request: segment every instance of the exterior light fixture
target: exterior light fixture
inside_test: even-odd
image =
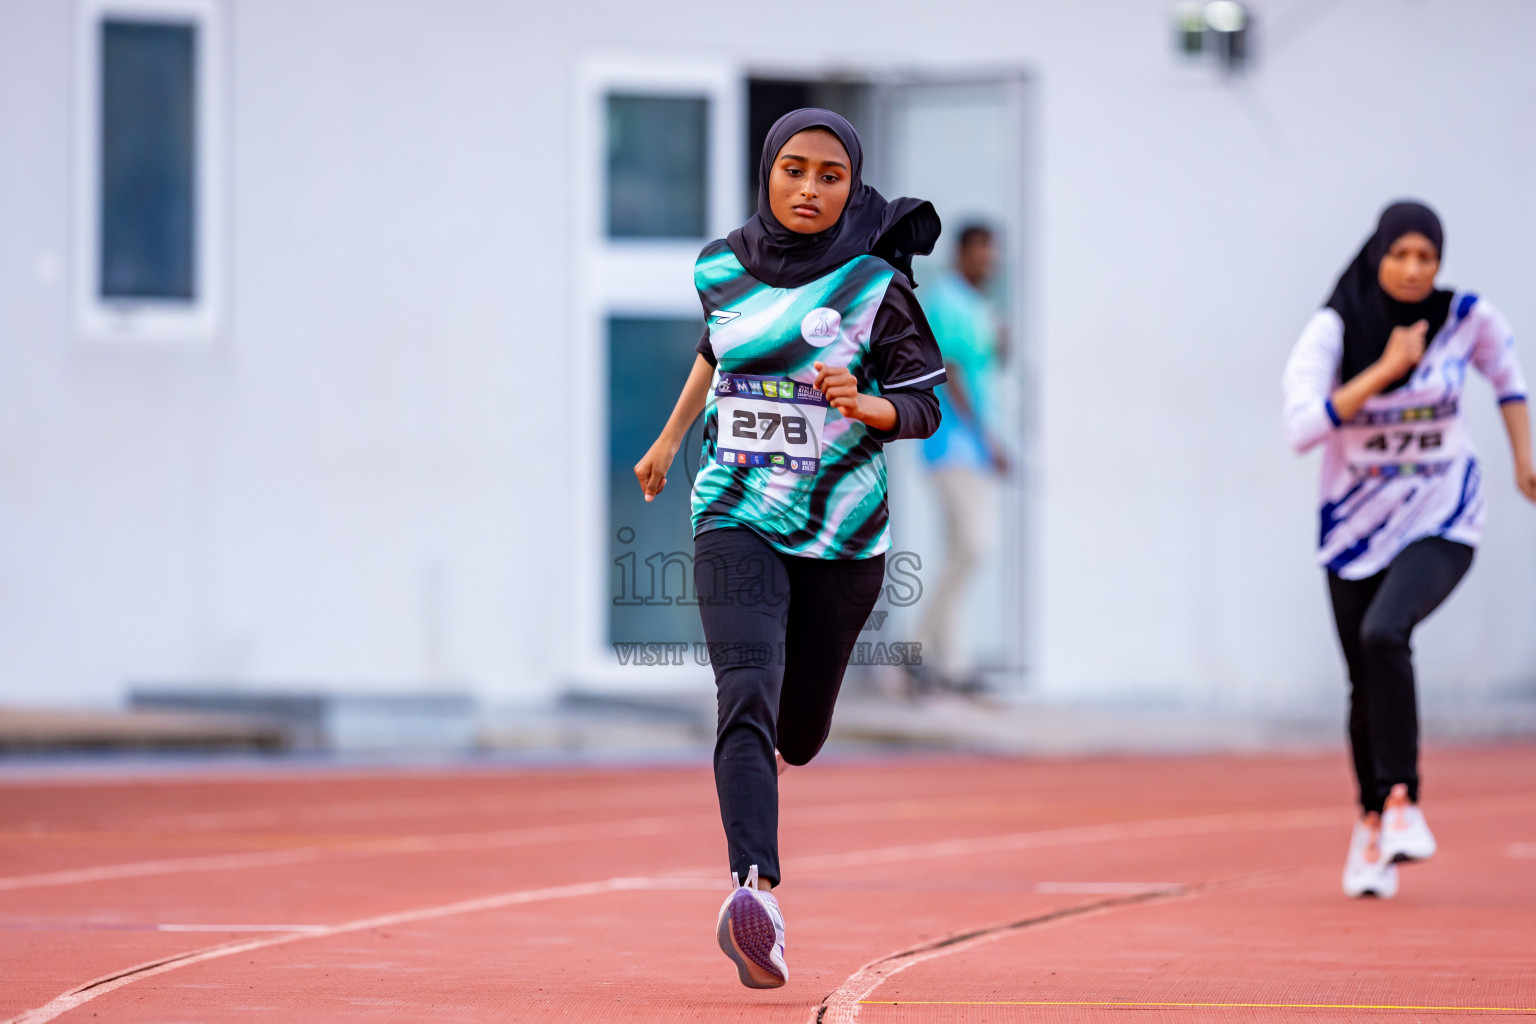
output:
[[[1248,62],[1253,17],[1247,6],[1237,0],[1211,0],[1205,3],[1181,2],[1174,6],[1175,49],[1187,58],[1196,58],[1209,53],[1227,72],[1242,70]]]
[[[1186,2],[1176,4],[1174,18],[1177,49],[1187,57],[1198,57],[1203,51],[1206,26],[1206,19],[1202,4],[1195,2]]]

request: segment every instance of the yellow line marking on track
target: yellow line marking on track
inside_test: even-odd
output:
[[[1296,1003],[1222,1002],[1100,1001],[1027,1001],[1023,1000],[973,1001],[951,1000],[864,1000],[859,1001],[860,1005],[962,1006],[1098,1007],[1147,1008],[1241,1008],[1375,1010],[1406,1011],[1444,1011],[1536,1014],[1536,1007],[1494,1007],[1431,1005]]]

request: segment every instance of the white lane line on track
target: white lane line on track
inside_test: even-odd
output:
[[[288,866],[341,857],[473,851],[562,842],[599,841],[670,833],[700,824],[700,815],[678,815],[606,822],[430,836],[410,836],[365,840],[350,844],[151,860],[0,878],[0,892],[176,874]],[[881,863],[963,854],[1107,840],[1195,834],[1188,831],[1157,832],[1173,823],[1209,822],[1195,832],[1218,832],[1236,823],[1274,814],[1303,816],[1307,821],[1295,827],[1344,821],[1342,809],[1316,809],[1285,812],[1260,812],[1038,831],[881,850]],[[911,800],[815,806],[796,816],[796,821],[881,820],[882,811],[897,811],[896,817],[906,817],[915,804]],[[1464,801],[1436,810],[1436,818],[1471,816],[1492,809],[1511,811],[1512,796],[1497,796]],[[790,862],[803,871],[850,866],[869,853],[816,855]],[[1523,857],[1529,854],[1511,851],[1511,857]]]
[[[597,841],[673,833],[685,827],[696,827],[707,820],[699,814],[691,814],[589,823],[543,826],[485,832],[364,839],[352,843],[190,857],[168,858],[0,878],[0,892],[15,890],[178,874],[288,866],[341,857],[472,851],[564,842]],[[899,800],[831,805],[815,805],[795,815],[796,824],[907,817],[926,805],[921,801]],[[993,807],[998,801],[987,797],[983,806]]]
[[[269,948],[305,939],[333,936],[480,911],[498,909],[530,903],[657,887],[677,888],[673,885],[656,886],[653,879],[617,877],[602,881],[519,891],[371,917],[309,931],[282,934],[225,943],[141,964],[94,980],[59,996],[44,1006],[24,1012],[3,1024],[44,1024],[100,996],[137,981],[173,970],[208,961]]]
[[[1346,825],[1353,818],[1346,808],[1332,807],[1278,811],[1255,811],[1062,828],[888,847],[875,850],[809,856],[787,860],[788,865],[803,871],[830,869],[987,853],[1046,848],[1084,843],[1163,839],[1202,835],[1219,835],[1234,831],[1257,831]],[[1435,811],[1436,820],[1511,813],[1510,797],[1465,800]]]
[[[155,926],[155,930],[162,932],[173,932],[177,933],[198,932],[232,933],[237,932],[316,933],[324,931],[328,926],[322,925],[288,924],[185,924],[163,923]]]
[[[1175,890],[1182,888],[1182,883],[1172,882],[1101,882],[1039,882],[1034,887],[1034,892],[1042,894],[1126,895],[1134,895],[1151,892]]]
[[[352,844],[153,860],[0,878],[0,891],[14,890],[173,874],[294,865],[328,858],[415,853],[434,853],[506,848],[550,843],[613,839],[667,834],[682,826],[699,824],[697,815],[668,818],[642,818],[625,821],[537,827],[479,833],[360,840]]]
[[[354,921],[311,932],[292,933],[226,943],[146,963],[95,980],[63,994],[45,1006],[26,1012],[0,1024],[43,1024],[96,997],[133,982],[185,966],[296,941],[545,900],[584,897],[613,891],[645,889],[726,888],[716,877],[706,877],[707,868],[691,867],[647,878],[614,878],[603,881],[515,892]],[[869,864],[943,856],[961,856],[1001,850],[1126,838],[1128,826],[1085,827],[916,846],[887,847],[836,855],[802,858],[788,863],[802,870],[834,863]],[[1176,830],[1179,825],[1205,831],[1215,822],[1255,818],[1267,828],[1308,827],[1320,819],[1335,825],[1341,816],[1336,808],[1265,815],[1226,815],[1137,823],[1141,826],[1162,826],[1161,835],[1189,834]]]
[[[1152,891],[1066,908],[1024,920],[958,934],[884,956],[863,966],[834,990],[812,1012],[808,1024],[855,1024],[862,1002],[890,978],[918,964],[990,943],[1025,929],[1085,917],[1102,915],[1127,907],[1191,894],[1194,890],[1173,888]]]
[[[94,998],[141,979],[193,964],[297,941],[546,900],[582,897],[615,891],[683,888],[724,889],[707,868],[691,867],[646,878],[622,878],[501,894],[434,907],[420,908],[326,927],[323,931],[292,933],[222,944],[142,964],[89,982],[58,997],[46,1005],[26,1012],[0,1024],[43,1024]],[[908,845],[794,859],[788,863],[801,870],[923,859],[1136,838],[1159,838],[1212,832],[1219,828],[1258,831],[1337,825],[1345,819],[1339,808],[1219,815],[1056,830],[926,844]],[[1507,813],[1507,799],[1461,802],[1454,817],[1468,817],[1480,812]],[[1113,901],[1115,905],[1139,898],[1132,896]]]
[[[295,805],[248,807],[236,810],[189,812],[133,819],[138,826],[153,829],[223,830],[313,823],[362,822],[395,819],[441,818],[447,816],[485,814],[511,815],[568,808],[574,800],[600,811],[617,811],[636,806],[658,807],[666,802],[685,806],[698,787],[689,781],[667,785],[628,785],[617,791],[618,799],[610,792],[602,804],[594,804],[594,794],[584,788],[558,793],[487,793],[474,796],[443,796],[334,800]]]
[[[889,847],[881,849],[804,857],[789,862],[799,870],[819,870],[898,862],[1091,843],[1172,838],[1243,831],[1302,828],[1336,825],[1349,820],[1337,807],[1283,812],[1248,812],[1065,828]]]

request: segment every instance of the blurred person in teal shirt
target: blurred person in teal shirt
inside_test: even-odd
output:
[[[1008,456],[989,426],[993,403],[994,379],[1005,356],[1005,337],[998,313],[985,291],[999,260],[994,232],[986,225],[972,224],[961,230],[954,268],[919,291],[918,297],[943,354],[948,381],[937,390],[943,415],[938,429],[921,447],[940,503],[946,549],[939,579],[926,598],[919,629],[924,646],[924,665],[913,677],[919,689],[945,688],[973,693],[981,684],[959,644],[957,624],[974,571],[984,553],[997,549],[996,479],[1008,473]]]

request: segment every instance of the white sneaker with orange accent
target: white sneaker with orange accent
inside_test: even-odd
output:
[[[1368,895],[1390,900],[1398,890],[1398,872],[1395,864],[1382,853],[1379,841],[1379,830],[1363,821],[1356,821],[1343,876],[1343,892],[1352,899]]]
[[[785,956],[785,932],[782,914],[773,893],[757,888],[758,870],[756,865],[751,865],[745,884],[732,872],[735,889],[722,906],[717,922],[717,937],[720,947],[736,965],[741,983],[749,988],[774,988],[783,986],[789,977]]]
[[[1382,816],[1381,850],[1388,861],[1405,862],[1428,860],[1437,851],[1437,843],[1420,808],[1409,800],[1406,785],[1400,784],[1394,786],[1385,804]]]

